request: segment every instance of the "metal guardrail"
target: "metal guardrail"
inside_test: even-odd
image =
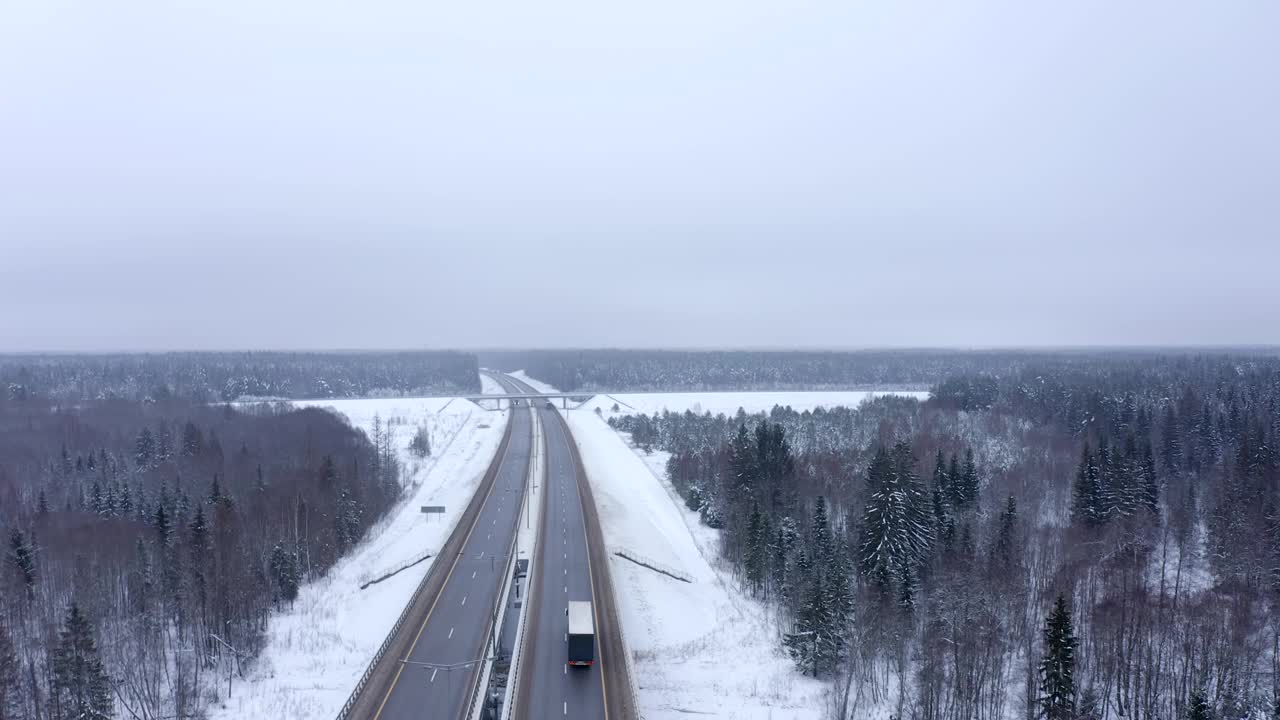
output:
[[[642,715],[639,708],[638,699],[638,694],[635,682],[635,674],[632,661],[633,656],[624,626],[618,616],[618,612],[616,599],[617,595],[613,591],[612,572],[607,575],[610,591],[614,596],[615,602],[611,604],[613,612],[612,626],[617,629],[623,648],[623,661],[627,680],[629,713],[624,713],[624,717],[628,717],[634,720],[642,720]]]
[[[485,642],[485,652],[489,651],[492,644],[497,641],[499,629],[505,617],[507,595],[510,590],[510,585],[514,577],[516,554],[516,539],[514,539],[508,553],[508,561],[504,570],[505,579],[495,600],[496,605],[493,622]],[[488,676],[491,671],[497,656],[494,652],[486,657],[487,664],[481,666],[481,671],[477,676],[475,685],[468,703],[464,718],[477,718],[476,712],[480,709],[479,703],[484,690],[488,684]]]
[[[425,574],[409,598],[393,626],[371,659],[353,690],[337,715],[337,720],[348,720],[362,693],[369,683],[383,657],[396,638],[414,607],[415,600],[433,578],[441,565],[436,562]],[[512,426],[509,419],[507,426],[504,430],[504,436],[498,447],[492,462],[501,462],[500,458],[507,450]],[[467,516],[464,509],[459,518],[459,522]],[[449,542],[447,538],[441,550],[448,547]],[[455,526],[454,533],[459,529]],[[461,551],[461,544],[457,550]]]
[[[511,585],[514,580],[519,534],[519,519],[522,512],[516,511],[516,530],[513,534],[512,542],[508,550],[508,560],[504,571],[505,578],[495,599],[494,620],[485,643],[486,648],[499,642],[500,629],[504,621]],[[496,647],[495,652],[487,658],[489,663],[481,668],[464,717],[471,719],[478,718],[477,712],[481,707],[477,705],[489,683],[489,678],[497,657]],[[520,511],[530,499],[531,479],[532,473],[536,472],[536,461],[531,457],[525,480],[526,484]]]
[[[687,583],[694,583],[694,578],[689,574],[658,562],[625,548],[613,547],[613,554],[654,571]]]
[[[374,673],[376,667],[399,632],[413,607],[414,603],[412,598],[422,591],[427,582],[431,579],[432,573],[428,572],[423,577],[411,598],[405,605],[400,615],[375,654],[346,702],[338,714],[338,720],[346,720],[355,704]]]
[[[526,591],[521,607],[516,636],[513,645],[513,656],[507,679],[507,689],[501,716],[502,720],[507,720],[511,718],[514,706],[514,700],[518,694],[520,672],[524,655],[524,640],[531,604],[532,586],[539,550],[542,540],[541,528],[542,516],[539,509],[537,524],[539,528],[534,533],[535,540],[529,552],[526,580]],[[539,463],[546,463],[545,452],[539,452],[538,439],[541,435],[540,416],[535,412],[533,416],[535,425],[533,450],[534,454],[533,471],[535,478],[540,470]],[[545,486],[546,479],[543,477],[544,489],[541,494],[544,499],[548,496]],[[532,497],[527,497],[526,502],[530,501]]]
[[[360,589],[363,590],[375,584],[379,583],[404,571],[432,557],[433,553],[430,551],[426,551],[398,564],[391,569],[378,574],[365,581],[360,584]]]

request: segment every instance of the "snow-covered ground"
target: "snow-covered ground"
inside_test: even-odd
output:
[[[480,375],[482,390],[482,394],[506,394],[506,389],[502,387],[500,383],[493,379],[488,375],[481,373]]]
[[[646,720],[686,719],[692,715],[775,720],[821,718],[826,685],[798,673],[780,646],[768,609],[748,596],[716,558],[716,531],[699,524],[697,514],[687,510],[661,473],[665,452],[641,457],[595,413],[568,412],[567,417],[589,476],[607,545],[612,549],[624,549],[693,577],[694,583],[684,583],[611,554],[611,569],[627,641],[635,657],[634,669],[641,709]]]
[[[929,392],[905,391],[838,391],[788,392],[703,392],[681,393],[629,393],[597,395],[582,405],[581,409],[609,411],[616,402],[622,414],[651,414],[665,410],[676,412],[692,411],[698,414],[705,413],[733,415],[741,408],[748,413],[772,410],[774,406],[789,406],[800,412],[820,407],[831,408],[839,406],[856,407],[868,399],[885,395],[895,395],[927,400]]]
[[[526,383],[539,392],[552,393],[559,392],[556,388],[544,382],[538,380],[529,376],[522,369],[509,374],[513,377]]]
[[[333,567],[325,576],[303,586],[295,603],[269,620],[265,649],[247,670],[245,680],[234,679],[230,698],[225,698],[226,685],[215,682],[218,699],[208,708],[210,720],[250,718],[330,719],[337,714],[434,559],[430,559],[361,591],[360,585],[427,551],[435,553],[447,538],[498,447],[506,420],[506,412],[486,412],[468,401],[445,398],[396,398],[392,399],[299,401],[301,405],[330,407],[347,417],[353,425],[371,432],[376,414],[384,424],[390,421],[407,485],[406,499],[372,530],[360,547]],[[425,423],[430,429],[434,456],[420,461],[408,454],[407,446],[417,428]],[[444,505],[447,514],[429,519],[419,512],[423,504]]]
[[[615,403],[619,406],[619,414],[652,413],[666,411],[677,412],[692,411],[699,414],[706,412],[731,415],[742,409],[748,413],[768,411],[777,406],[789,406],[797,411],[813,410],[819,407],[830,408],[839,406],[856,407],[866,400],[887,395],[911,397],[921,400],[927,400],[930,394],[926,391],[792,391],[762,392],[752,391],[596,394],[576,409],[610,411]],[[510,374],[541,392],[560,392],[557,388],[529,376],[522,370]]]

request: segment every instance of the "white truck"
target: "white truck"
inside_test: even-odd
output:
[[[591,602],[585,601],[569,601],[566,613],[568,617],[568,665],[589,666],[594,663],[594,622]]]

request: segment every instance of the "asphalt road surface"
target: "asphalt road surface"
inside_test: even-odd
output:
[[[512,409],[508,439],[490,469],[492,484],[487,490],[483,482],[471,504],[482,502],[471,523],[465,515],[459,524],[450,542],[457,551],[441,555],[430,572],[444,573],[411,600],[417,607],[384,657],[351,713],[351,717],[391,720],[428,718],[461,719],[471,701],[483,660],[491,653],[494,612],[516,528],[529,467],[532,434],[530,412],[522,406]]]
[[[546,492],[543,498],[542,521],[530,585],[529,606],[513,717],[519,720],[607,719],[616,720],[634,717],[626,687],[625,665],[616,661],[621,655],[620,634],[615,626],[612,592],[608,585],[608,560],[583,469],[566,423],[556,410],[538,406],[546,445]],[[595,665],[585,667],[567,665],[568,601],[592,601],[596,632]],[[533,392],[527,385],[519,383],[523,391]]]

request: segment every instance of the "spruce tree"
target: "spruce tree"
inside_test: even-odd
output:
[[[955,493],[957,500],[956,507],[962,509],[976,507],[978,496],[978,476],[973,451],[970,447],[966,451],[964,463],[958,480],[952,480],[956,488]]]
[[[1151,514],[1159,515],[1159,505],[1160,491],[1152,445],[1148,442],[1143,446],[1141,467],[1142,489],[1142,503]]]
[[[949,476],[947,471],[943,452],[940,448],[936,453],[933,475],[933,481],[934,491],[941,494],[944,503],[949,503],[951,490],[949,484]]]
[[[1103,518],[1102,507],[1101,488],[1099,482],[1099,471],[1087,441],[1084,446],[1073,493],[1072,518],[1074,522],[1090,527],[1095,527],[1101,524]]]
[[[798,534],[795,520],[789,516],[782,518],[779,522],[772,550],[773,555],[770,567],[775,591],[781,598],[784,604],[790,603],[793,599],[791,570],[790,566],[793,550],[798,539]]]
[[[1187,720],[1212,720],[1213,716],[1212,709],[1208,702],[1206,694],[1203,688],[1199,688],[1191,691],[1188,701],[1187,710]]]
[[[1077,642],[1073,629],[1071,615],[1064,596],[1060,594],[1046,620],[1044,635],[1044,653],[1039,665],[1040,691],[1039,704],[1046,720],[1074,720],[1075,712],[1076,690],[1074,678]]]
[[[1015,497],[1011,495],[1007,498],[1006,508],[1000,513],[997,533],[993,548],[994,562],[1001,571],[1006,571],[1012,566],[1016,548],[1017,509]]]
[[[950,457],[949,467],[946,475],[948,483],[949,495],[948,500],[950,505],[957,508],[963,506],[963,499],[959,484],[962,475],[957,455],[953,452]]]
[[[758,454],[756,445],[744,424],[740,424],[737,432],[730,441],[728,462],[729,466],[728,489],[733,497],[741,501],[748,499],[757,485],[758,467]]]
[[[162,501],[158,503],[155,511],[152,517],[152,524],[156,532],[159,544],[163,547],[167,547],[171,544],[172,530],[172,523]]]
[[[899,569],[897,604],[904,615],[911,615],[916,608],[917,596],[919,590],[915,574],[910,568],[904,566]]]
[[[296,556],[287,550],[278,542],[273,549],[270,561],[270,569],[272,580],[276,587],[279,598],[290,603],[295,600],[298,594],[300,579],[300,575]]]
[[[748,522],[747,537],[747,550],[745,560],[745,570],[748,582],[754,595],[759,596],[762,592],[765,577],[767,557],[768,530],[765,526],[765,522],[758,503],[753,503]]]
[[[28,537],[19,528],[15,528],[11,531],[10,540],[10,559],[17,571],[19,579],[29,595],[33,591],[36,579],[36,562],[34,549]]]
[[[410,450],[417,458],[425,458],[431,456],[432,452],[429,429],[425,424],[417,429],[409,445]]]
[[[1174,474],[1181,470],[1183,454],[1180,425],[1174,408],[1172,404],[1166,407],[1164,419],[1160,429],[1161,461],[1165,473]]]
[[[150,428],[143,428],[137,438],[135,445],[135,462],[139,468],[149,468],[153,462],[155,453],[155,440]]]
[[[76,603],[71,603],[64,625],[59,634],[59,642],[50,660],[52,679],[52,687],[59,718],[82,720],[106,720],[114,717],[114,705],[111,695],[110,681],[98,653],[91,625]]]
[[[909,443],[899,442],[891,453],[883,448],[877,449],[867,473],[869,496],[860,526],[859,569],[863,576],[883,592],[887,592],[904,577],[904,568],[914,575],[927,559],[935,542],[931,503],[914,471],[914,459]]]
[[[184,427],[182,437],[182,454],[187,457],[194,457],[201,454],[204,446],[204,441],[202,433],[194,423],[188,421]]]
[[[362,514],[362,508],[353,488],[348,484],[344,482],[339,489],[339,495],[334,510],[335,533],[339,555],[343,553],[359,539]]]

